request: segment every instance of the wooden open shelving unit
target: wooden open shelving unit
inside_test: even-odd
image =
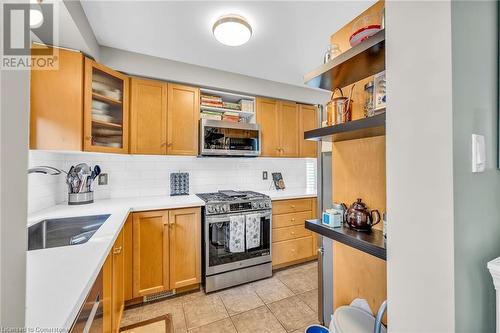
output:
[[[385,112],[378,115],[331,126],[323,127],[308,131],[304,133],[304,139],[313,141],[326,140],[335,142],[365,138],[376,136],[385,135],[385,127],[386,115]]]
[[[315,88],[319,88],[331,91],[337,87],[344,87],[370,76],[385,70],[385,29],[381,31],[355,46],[344,52],[338,56],[305,75],[304,80],[307,85]]]

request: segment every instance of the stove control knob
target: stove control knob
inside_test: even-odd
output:
[[[220,207],[219,206],[215,206],[214,209],[215,212],[220,212]]]
[[[263,208],[264,207],[264,203],[262,202],[260,202],[259,205],[260,208]]]
[[[226,212],[227,211],[227,207],[225,206],[221,206],[220,209],[221,207],[221,212]]]
[[[270,202],[266,202],[265,205],[266,208],[269,208],[270,206]]]
[[[252,208],[257,208],[258,204],[256,202],[252,202]]]
[[[210,213],[214,212],[214,210],[213,206],[207,206],[207,211]]]

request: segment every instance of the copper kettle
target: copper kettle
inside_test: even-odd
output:
[[[377,224],[381,221],[381,216],[378,210],[369,210],[365,203],[363,203],[361,198],[358,198],[356,202],[355,202],[346,210],[345,215],[345,220],[349,227],[359,231],[370,231],[373,226]],[[373,218],[376,214],[376,220]]]

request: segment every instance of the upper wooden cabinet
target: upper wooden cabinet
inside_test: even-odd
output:
[[[257,98],[257,122],[261,127],[261,135],[262,143],[261,156],[268,157],[299,157],[299,111],[296,103],[292,102],[263,98]]]
[[[175,289],[195,284],[201,282],[201,217],[200,208],[187,208],[183,209],[169,210],[170,242],[170,289]]]
[[[299,116],[298,107],[295,102],[290,102],[280,101],[279,104],[280,105],[279,112],[280,119],[279,122],[280,144],[280,157],[299,157]]]
[[[147,212],[133,213],[133,296],[138,297],[167,290],[169,289],[169,230],[168,211],[153,211]]]
[[[199,88],[175,84],[168,84],[168,101],[167,124],[167,154],[176,155],[198,155],[198,132],[200,107]]]
[[[58,49],[58,70],[40,70],[32,69],[31,74],[30,99],[30,149],[59,150],[82,150],[83,118],[83,75],[84,57],[80,52]],[[33,47],[32,53],[37,54],[37,48]]]
[[[300,157],[308,157],[317,158],[317,142],[313,141],[304,140],[304,132],[310,130],[314,129],[319,127],[319,115],[317,106],[299,104],[299,153]]]
[[[256,110],[257,112],[256,116],[257,122],[260,126],[261,130],[261,156],[272,157],[280,156],[280,147],[279,124],[279,106],[277,100],[264,98],[257,98],[256,102],[257,104]]]
[[[84,92],[84,150],[88,151],[118,153],[128,153],[129,149],[129,78],[122,74],[87,58],[85,58]]]
[[[131,83],[130,118],[130,152],[133,154],[167,154],[167,83],[157,81],[132,78]]]

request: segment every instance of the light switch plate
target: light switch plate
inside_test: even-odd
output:
[[[484,172],[486,164],[486,154],[485,139],[484,135],[472,134],[472,173]]]
[[[268,178],[268,172],[267,171],[263,171],[262,174],[262,178],[263,180],[267,180]]]

